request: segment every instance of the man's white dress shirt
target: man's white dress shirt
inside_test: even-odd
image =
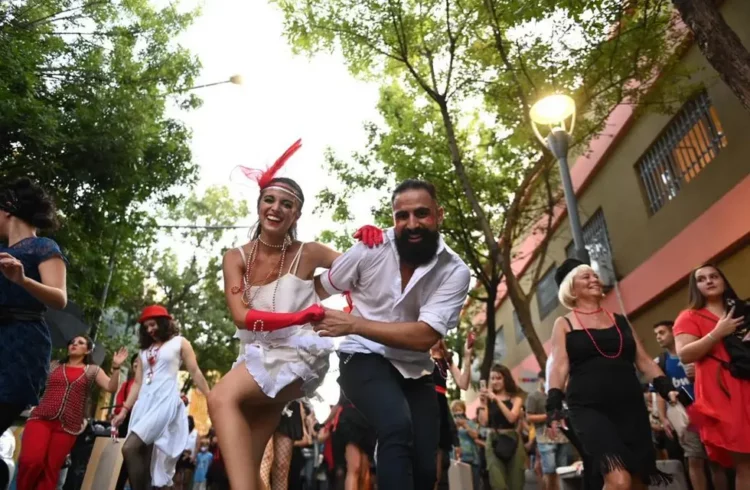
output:
[[[420,321],[427,324],[443,336],[458,324],[460,312],[467,297],[471,277],[469,269],[456,253],[449,248],[440,236],[437,253],[430,262],[417,268],[402,292],[401,283],[400,262],[396,245],[393,228],[385,231],[383,246],[371,249],[360,242],[335,260],[329,271],[321,276],[321,285],[330,294],[340,294],[345,291],[350,291],[353,302],[353,313],[368,320],[391,323]],[[419,352],[389,347],[357,335],[350,335],[345,338],[338,350],[343,353],[374,353],[386,357],[405,378],[418,378],[431,373],[434,365],[428,352]]]

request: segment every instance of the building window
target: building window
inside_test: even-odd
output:
[[[536,295],[539,317],[542,320],[546,318],[558,305],[558,289],[554,277],[556,271],[556,267],[551,267],[544,275],[537,284]]]
[[[495,343],[493,360],[496,362],[501,362],[507,352],[504,331],[501,325],[496,331]]]
[[[655,213],[678,194],[682,186],[690,182],[707,165],[712,161],[723,147],[727,146],[727,139],[723,131],[722,125],[706,91],[702,91],[698,96],[686,103],[674,117],[664,131],[646,152],[637,164],[637,168],[651,213]]]
[[[514,310],[513,314],[514,328],[516,342],[517,344],[523,341],[526,337],[519,318],[515,310]]]
[[[609,263],[612,256],[611,247],[606,222],[601,207],[590,217],[583,227],[583,237],[586,249],[593,261]],[[566,249],[566,256],[570,258],[575,257],[575,245],[571,240]]]

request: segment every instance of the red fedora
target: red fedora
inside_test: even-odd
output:
[[[153,318],[165,317],[171,319],[173,319],[166,308],[160,305],[151,305],[144,308],[138,320],[141,324],[148,319]]]

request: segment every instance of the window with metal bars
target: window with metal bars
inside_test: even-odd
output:
[[[605,219],[601,207],[588,219],[583,227],[583,237],[585,245],[591,259],[601,262],[609,263],[611,260],[612,252]],[[573,242],[571,241],[566,248],[566,255],[569,259],[575,256],[575,247]]]
[[[554,278],[556,267],[551,267],[544,275],[537,284],[536,297],[539,314],[540,319],[545,319],[558,305],[558,288]]]
[[[702,91],[699,95],[686,103],[673,118],[660,136],[649,148],[639,161],[636,167],[648,202],[651,214],[655,213],[678,194],[682,186],[690,182],[707,165],[714,159],[721,149],[727,145],[727,139],[716,111],[706,91]]]

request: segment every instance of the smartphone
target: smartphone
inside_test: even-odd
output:
[[[474,330],[470,330],[467,336],[466,345],[468,349],[472,349],[474,345],[475,341],[475,335],[473,331]]]
[[[480,390],[486,390],[487,386],[487,384],[486,380],[480,380]]]

